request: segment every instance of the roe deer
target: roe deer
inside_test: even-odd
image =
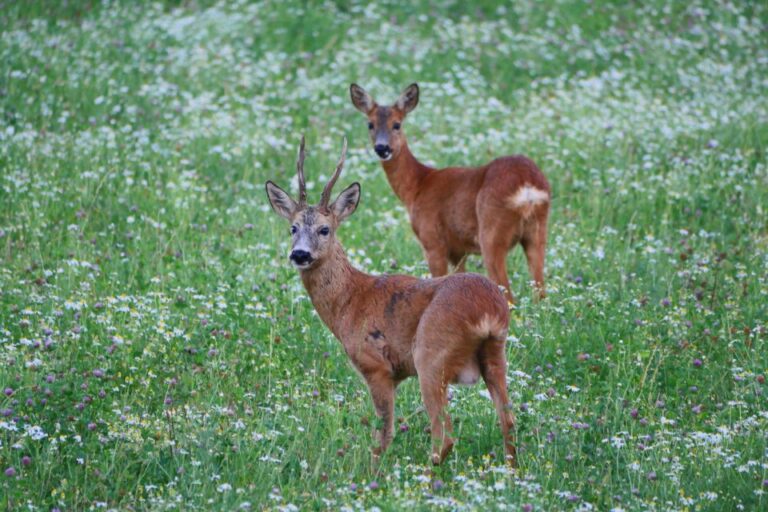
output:
[[[500,157],[478,168],[454,167],[437,170],[420,163],[409,150],[402,127],[405,116],[418,105],[419,89],[415,83],[406,88],[397,101],[392,106],[379,106],[364,89],[353,83],[350,87],[351,101],[357,109],[367,116],[369,135],[392,188],[407,209],[413,230],[420,242],[432,277],[442,276],[448,272],[448,261],[463,273],[466,254],[480,253],[491,279],[505,288],[508,301],[513,301],[506,270],[506,254],[519,242],[523,247],[540,298],[544,296],[544,265],[550,197],[550,189],[547,179],[532,160],[522,155]]]
[[[485,277],[475,274],[456,274],[440,278],[423,279],[402,275],[368,275],[351,266],[335,234],[339,224],[356,210],[360,196],[360,184],[354,183],[340,193],[333,203],[329,203],[332,189],[343,167],[347,146],[345,138],[340,160],[317,205],[308,206],[303,172],[304,140],[302,136],[297,166],[299,185],[298,203],[270,180],[265,185],[274,212],[290,221],[292,241],[289,259],[299,271],[303,283],[320,318],[342,344],[347,355],[367,384],[381,425],[376,433],[378,444],[373,448],[374,461],[388,447],[394,436],[394,403],[396,386],[408,376],[417,376],[424,404],[431,422],[432,446],[431,459],[434,464],[442,463],[453,446],[451,421],[447,411],[447,387],[449,383],[473,384],[482,376],[493,400],[500,422],[507,460],[515,464],[514,416],[509,406],[506,383],[506,343],[509,315],[506,300],[497,286]]]

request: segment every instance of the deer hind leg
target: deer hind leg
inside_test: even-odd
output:
[[[423,401],[431,422],[432,449],[431,456],[432,463],[436,465],[441,464],[450,453],[455,441],[451,438],[452,428],[451,419],[447,412],[447,385],[440,376],[426,370],[419,372],[419,383]]]
[[[366,380],[371,394],[379,424],[376,427],[375,436],[377,444],[373,449],[374,461],[384,452],[391,443],[394,436],[394,416],[395,384],[390,375],[383,373],[379,374],[366,375]]]
[[[446,249],[438,246],[436,247],[424,247],[424,254],[432,277],[440,277],[448,274],[448,255]]]
[[[520,235],[517,217],[510,222],[502,222],[497,219],[482,223],[479,238],[481,254],[490,279],[505,289],[505,296],[510,303],[514,303],[514,297],[510,289],[506,265],[506,259],[509,249],[519,241]]]
[[[516,453],[514,432],[515,426],[515,416],[511,409],[507,393],[505,348],[504,340],[490,339],[483,343],[478,355],[481,373],[495,406],[498,416],[503,437],[506,457],[507,462],[512,466],[516,467]]]
[[[452,437],[452,423],[447,411],[447,385],[454,380],[462,365],[455,362],[465,360],[477,350],[461,337],[460,315],[446,314],[447,303],[441,302],[439,298],[435,298],[432,303],[425,311],[418,326],[413,355],[423,402],[430,420],[432,441],[431,460],[436,465],[442,463],[449,454],[454,444]]]
[[[539,300],[546,296],[544,277],[544,265],[546,252],[548,205],[545,205],[542,209],[534,213],[526,228],[522,243],[528,263],[530,274],[535,284]]]

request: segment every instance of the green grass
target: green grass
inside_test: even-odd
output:
[[[764,376],[768,370],[768,81],[768,10],[761,3],[677,2],[608,3],[555,0],[500,6],[493,2],[389,2],[369,6],[356,2],[206,2],[0,2],[0,383],[0,497],[8,510],[163,509],[327,509],[610,510],[764,510],[768,488],[768,411]],[[376,472],[371,466],[373,405],[339,344],[321,323],[287,258],[288,226],[270,211],[262,185],[268,178],[289,187],[300,135],[308,138],[307,175],[315,199],[335,162],[343,135],[350,139],[350,157],[340,185],[359,180],[363,190],[361,206],[338,233],[353,263],[370,272],[428,273],[408,220],[368,145],[364,120],[349,103],[347,87],[354,80],[384,102],[415,80],[421,84],[421,101],[404,126],[416,156],[439,166],[482,163],[499,154],[524,153],[538,161],[553,186],[546,301],[533,303],[522,252],[508,256],[512,289],[522,299],[512,318],[508,350],[510,395],[518,408],[519,471],[512,473],[497,461],[503,445],[493,409],[478,387],[454,389],[451,408],[459,443],[444,466],[428,464],[429,435],[415,380],[400,386],[396,409],[402,426]],[[472,257],[467,268],[482,272],[479,259]]]

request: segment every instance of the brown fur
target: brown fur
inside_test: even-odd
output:
[[[313,260],[309,266],[300,268],[301,279],[320,318],[342,344],[351,361],[368,385],[382,428],[377,432],[378,444],[374,449],[375,457],[383,452],[393,439],[395,390],[400,382],[410,376],[417,376],[425,406],[430,418],[433,443],[431,459],[436,465],[443,461],[453,446],[451,421],[446,409],[448,384],[467,380],[477,373],[483,377],[496,407],[504,438],[505,449],[510,463],[515,464],[514,416],[510,410],[506,388],[506,367],[505,344],[508,327],[508,311],[506,301],[496,286],[485,277],[474,274],[459,274],[433,279],[420,279],[406,275],[376,276],[363,273],[351,265],[334,233],[341,219],[352,213],[357,205],[356,190],[359,198],[359,185],[354,184],[340,194],[338,199],[325,210],[293,202],[285,208],[287,194],[269,181],[267,189],[273,209],[297,226],[293,244],[311,248]],[[302,233],[311,238],[319,226],[331,226],[330,234],[312,242],[301,241]],[[355,204],[351,211],[337,209],[339,202],[346,205]],[[312,208],[313,216],[305,215]]]
[[[420,163],[409,150],[405,135],[399,125],[418,102],[418,87],[413,83],[392,106],[380,106],[359,86],[352,84],[350,89],[353,104],[368,117],[372,143],[388,141],[392,157],[381,162],[392,189],[407,208],[413,230],[421,244],[432,276],[441,276],[448,273],[448,263],[455,265],[458,271],[463,271],[466,254],[480,253],[491,279],[505,288],[508,299],[512,301],[506,267],[506,254],[519,243],[525,251],[530,271],[540,296],[544,296],[544,265],[550,197],[550,187],[544,175],[531,159],[519,155],[498,158],[480,168],[454,167],[437,170]],[[517,193],[526,186],[532,188],[532,194],[522,196],[526,201],[513,201]]]

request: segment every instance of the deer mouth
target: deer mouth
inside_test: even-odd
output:
[[[296,269],[300,270],[306,270],[310,268],[314,263],[316,260],[313,258],[308,260],[300,262],[295,261],[291,259],[291,262]]]
[[[391,159],[392,157],[392,152],[391,148],[387,147],[385,148],[375,148],[374,151],[381,161],[387,161]]]
[[[316,260],[309,251],[298,249],[291,252],[289,258],[292,264],[298,269],[303,270],[309,268]]]

